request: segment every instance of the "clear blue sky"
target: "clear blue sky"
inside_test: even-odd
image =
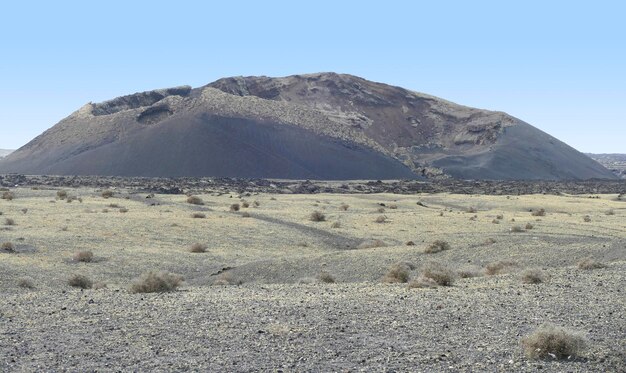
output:
[[[461,104],[507,112],[586,152],[626,152],[626,5],[618,1],[359,1],[222,1],[209,5],[210,1],[22,1],[3,2],[0,14],[0,148],[18,148],[89,101],[97,102],[134,92],[179,85],[200,86],[222,77],[237,75],[261,75],[276,76],[325,71],[348,73],[442,97]]]

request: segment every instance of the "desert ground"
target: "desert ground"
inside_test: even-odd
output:
[[[103,188],[16,187],[4,190],[12,196],[0,200],[0,348],[0,371],[14,372],[49,371],[265,371],[288,372],[310,371],[511,372],[626,372],[626,198],[617,194],[485,195],[442,193],[388,194],[339,194],[203,193],[193,205],[184,194],[154,194],[116,187],[108,199]],[[552,323],[584,336],[587,346],[578,355],[563,359],[528,357],[520,344],[522,338],[544,323]],[[165,271],[185,278],[173,292],[133,293],[130,286],[147,271]],[[442,265],[453,282],[447,286],[412,287],[403,281],[419,285],[428,268]],[[84,289],[67,284],[69,279],[79,273],[94,283]],[[582,269],[578,264],[587,257],[599,262],[602,268]],[[541,283],[525,283],[531,268]],[[441,251],[429,249],[436,240],[446,243]],[[80,251],[91,251],[89,261],[81,261]],[[193,244],[206,247],[205,252],[190,252]],[[390,268],[403,271],[407,277],[390,275]]]

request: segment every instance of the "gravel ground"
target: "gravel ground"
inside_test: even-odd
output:
[[[550,281],[537,285],[521,284],[516,274],[458,280],[455,286],[432,289],[410,289],[398,284],[373,284],[251,285],[216,287],[183,287],[177,292],[158,294],[129,294],[126,289],[24,291],[6,295],[0,305],[0,371],[238,371],[418,371],[615,372],[626,371],[626,332],[624,287],[626,276],[626,262],[617,262],[604,269],[586,271],[571,267],[554,270]],[[519,343],[521,337],[543,322],[551,322],[585,334],[590,344],[582,357],[573,361],[529,360],[523,356]]]

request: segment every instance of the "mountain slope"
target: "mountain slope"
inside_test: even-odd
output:
[[[613,178],[612,174],[594,161],[558,140],[527,124],[504,113],[469,108],[430,96],[348,75],[324,73],[279,78],[257,77],[237,77],[221,79],[206,86],[194,89],[187,86],[139,93],[96,104],[89,103],[0,162],[0,172],[15,172],[35,174],[88,174],[138,176],[208,176],[337,179],[386,179],[411,178],[442,173],[465,179],[568,179]]]

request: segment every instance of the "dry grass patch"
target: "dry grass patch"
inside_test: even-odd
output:
[[[457,274],[459,278],[471,278],[483,276],[479,268],[475,266],[468,266],[457,270]]]
[[[203,213],[193,213],[191,218],[202,219],[206,218],[206,215]]]
[[[159,272],[149,271],[149,272],[142,274],[142,276],[134,281],[130,288],[130,293],[144,293],[167,292],[176,290],[179,287],[183,280],[182,276],[163,271]]]
[[[6,192],[3,192],[1,197],[2,199],[10,201],[14,199],[15,197],[14,193],[9,191],[4,191]]]
[[[87,263],[93,261],[93,254],[92,252],[87,250],[88,251],[79,251],[75,253],[73,257],[73,261],[78,262],[83,262]]]
[[[366,240],[360,243],[357,247],[357,249],[365,249],[381,247],[385,247],[387,246],[382,240],[376,239],[369,239],[371,240]]]
[[[521,342],[525,355],[532,359],[552,358],[555,359],[568,359],[578,357],[582,351],[586,348],[587,342],[581,334],[566,329],[552,324],[544,324],[539,327],[532,333],[522,338]]]
[[[335,228],[333,229],[339,228],[341,227],[341,223],[339,221],[335,221],[337,222],[333,222],[331,225],[331,228]]]
[[[93,284],[92,280],[87,277],[87,276],[80,274],[74,274],[73,276],[68,279],[68,285],[72,286],[73,287],[77,287],[83,289],[88,289],[92,288]]]
[[[207,245],[206,245],[199,243],[196,243],[192,244],[189,250],[190,252],[195,253],[205,253],[207,250]]]
[[[445,250],[449,250],[451,248],[450,244],[446,241],[441,240],[437,240],[433,242],[425,249],[425,251],[424,252],[429,254],[433,253],[437,253]]]
[[[326,216],[321,212],[319,211],[315,211],[310,214],[309,219],[310,220],[314,222],[319,222],[324,221],[326,220]]]
[[[608,266],[607,265],[590,257],[588,257],[577,263],[579,269],[589,270],[606,268]]]
[[[242,280],[235,277],[232,272],[224,272],[217,277],[213,284],[214,285],[220,286],[235,285],[239,285],[244,284]]]
[[[507,260],[499,260],[501,261],[491,262],[485,266],[485,274],[490,275],[496,275],[500,274],[507,273],[513,270],[518,266],[516,262]]]

